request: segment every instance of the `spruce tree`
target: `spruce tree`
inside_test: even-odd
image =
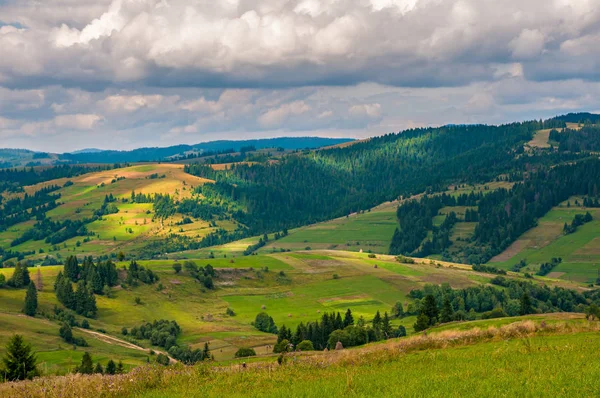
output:
[[[29,272],[27,266],[22,264],[18,262],[15,267],[11,278],[9,281],[9,285],[16,288],[22,288],[29,285],[30,281],[30,277]]]
[[[26,315],[31,316],[35,316],[37,309],[38,305],[37,294],[37,290],[35,285],[31,280],[27,289],[23,311]]]
[[[381,331],[386,339],[392,337],[392,328],[391,326],[389,317],[387,312],[385,312],[382,321]]]
[[[5,381],[13,381],[29,379],[39,375],[36,365],[37,360],[35,355],[32,351],[30,345],[24,342],[23,336],[17,334],[12,336],[6,346],[6,353],[2,360],[4,365],[2,370],[0,370],[5,377]]]
[[[66,260],[65,262],[64,269],[65,276],[71,280],[73,282],[77,282],[79,278],[80,270],[79,264],[76,256],[69,256]]]
[[[119,360],[116,370],[116,373],[119,374],[123,374],[124,372],[124,366],[121,360]]]
[[[104,370],[99,361],[96,365],[95,370],[94,368],[94,373],[101,374],[105,373],[104,372]]]
[[[94,372],[94,368],[91,356],[89,352],[85,352],[82,358],[82,360],[80,365],[77,370],[78,373],[85,374],[91,374]]]
[[[437,321],[437,319],[439,312],[436,301],[434,296],[430,294],[430,295],[425,296],[421,312],[426,315],[429,320],[430,325],[434,325]]]
[[[422,312],[421,313],[417,318],[416,322],[413,327],[416,333],[417,332],[427,329],[429,326],[430,321],[428,317]]]
[[[208,344],[208,342],[205,342],[203,352],[203,359],[210,359],[211,355],[210,350]]]
[[[343,323],[344,325],[344,327],[350,326],[354,324],[354,319],[352,313],[350,309],[348,309],[345,314]]]
[[[444,323],[451,322],[453,318],[453,310],[449,297],[445,297],[444,300],[440,318],[441,323]]]
[[[520,300],[520,315],[525,315],[534,313],[534,312],[531,300],[529,295],[526,291],[522,296]]]
[[[373,330],[380,331],[382,321],[381,316],[379,311],[377,311],[372,321]]]
[[[112,375],[116,374],[116,366],[115,362],[111,359],[110,359],[107,364],[105,372],[106,372],[106,374]]]

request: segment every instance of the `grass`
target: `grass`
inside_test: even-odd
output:
[[[503,253],[491,260],[491,264],[500,268],[509,269],[515,264],[524,259],[529,265],[524,271],[535,272],[542,263],[548,262],[554,257],[561,257],[563,262],[553,269],[552,276],[562,279],[576,282],[591,283],[595,282],[599,275],[600,263],[599,237],[600,225],[600,210],[577,207],[566,207],[566,203],[554,208],[539,220],[539,225],[524,234]],[[589,210],[595,219],[591,222],[579,227],[575,233],[567,235],[562,234],[563,223],[570,223],[576,214],[584,214]],[[573,198],[570,203],[575,203]]]
[[[240,366],[240,360],[231,362],[227,365],[207,365],[183,368],[144,367],[124,376],[73,376],[50,378],[16,384],[0,385],[0,393],[9,391],[16,397],[76,397],[84,393],[107,397],[222,397],[285,397],[362,396],[376,397],[399,396],[469,397],[488,396],[597,396],[600,392],[597,375],[600,370],[600,364],[593,358],[600,347],[599,322],[588,323],[567,318],[550,323],[512,318],[512,323],[465,330],[448,330],[429,333],[426,337],[418,336],[377,343],[360,348],[327,353],[291,354],[284,366],[277,365],[272,357],[259,360],[245,360],[248,364],[246,368]]]
[[[55,191],[61,195],[58,207],[46,213],[53,220],[80,220],[91,217],[102,206],[105,196],[111,194],[118,200],[114,203],[120,211],[116,214],[108,215],[87,225],[89,231],[93,234],[88,242],[84,242],[84,236],[71,239],[55,247],[41,241],[28,241],[11,248],[10,243],[34,225],[33,220],[18,224],[0,233],[0,247],[20,251],[35,251],[37,254],[27,257],[36,260],[43,259],[47,254],[64,257],[72,254],[89,255],[99,255],[116,253],[120,251],[135,252],[150,241],[175,233],[196,239],[200,239],[217,228],[233,230],[238,226],[227,220],[214,220],[218,226],[211,227],[207,220],[196,220],[192,223],[181,226],[176,225],[184,216],[178,215],[162,220],[154,219],[153,204],[124,203],[119,199],[129,199],[131,192],[150,194],[162,193],[172,195],[176,200],[190,197],[194,187],[205,184],[208,180],[189,175],[183,171],[183,165],[173,164],[147,164],[85,174],[71,179],[72,185]],[[58,179],[23,188],[30,194],[46,186],[53,185],[63,186],[67,179]],[[154,173],[166,176],[155,180],[147,178]],[[125,178],[117,180],[120,176]]]
[[[335,249],[349,251],[371,251],[377,253],[387,253],[394,231],[397,226],[396,213],[396,207],[391,205],[375,208],[370,211],[352,215],[313,225],[296,229],[289,232],[289,235],[276,241],[271,242],[259,251],[267,252],[279,249],[303,250],[307,247],[314,249]]]
[[[37,355],[39,366],[43,374],[64,374],[72,370],[80,363],[84,352],[89,352],[93,357],[95,362],[100,362],[104,367],[110,358],[116,361],[121,360],[129,368],[141,365],[146,362],[147,354],[141,351],[111,345],[96,339],[85,333],[75,330],[74,337],[84,337],[90,347],[79,347],[75,349],[60,338],[59,333],[59,325],[42,319],[0,312],[0,352],[0,358],[5,352],[5,346],[11,336],[15,333],[22,334],[27,342],[31,344]]]

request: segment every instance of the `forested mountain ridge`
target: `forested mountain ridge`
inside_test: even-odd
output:
[[[375,138],[349,146],[315,151],[305,155],[289,155],[275,163],[234,165],[227,170],[215,171],[202,166],[188,165],[185,170],[191,174],[216,180],[215,190],[226,200],[234,200],[247,209],[247,214],[240,214],[240,221],[258,232],[292,227],[333,218],[369,208],[383,202],[425,191],[438,191],[451,182],[471,183],[489,181],[501,174],[517,170],[521,171],[535,163],[546,162],[545,158],[520,156],[523,152],[522,144],[530,140],[534,132],[544,127],[544,123],[535,121],[497,126],[449,126],[438,128],[417,129]],[[550,125],[557,125],[553,120]]]
[[[354,141],[353,139],[343,138],[309,137],[279,137],[277,138],[242,140],[224,140],[212,141],[191,145],[177,145],[166,147],[148,147],[122,151],[118,150],[110,150],[90,149],[61,154],[56,154],[16,149],[0,149],[0,167],[14,167],[64,164],[99,163],[122,163],[166,161],[179,158],[194,157],[205,154],[228,152],[238,152],[244,148],[262,149],[267,148],[278,148],[282,150],[297,150],[317,148],[341,144]]]

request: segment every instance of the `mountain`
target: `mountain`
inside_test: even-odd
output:
[[[238,152],[243,148],[253,148],[257,150],[267,148],[281,148],[288,150],[310,149],[340,144],[353,141],[353,139],[341,138],[301,137],[281,137],[279,138],[246,140],[236,141],[224,140],[201,143],[193,145],[178,145],[167,147],[160,147],[140,148],[128,151],[102,150],[72,152],[61,155],[61,159],[74,163],[119,163],[149,161],[163,161],[175,156],[184,157],[192,151],[199,154],[228,151]]]

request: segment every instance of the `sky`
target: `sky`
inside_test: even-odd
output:
[[[41,151],[62,152],[85,148],[120,149],[195,143],[212,140],[287,136],[368,137],[416,127],[474,123],[494,124],[547,117],[577,111],[600,112],[600,0],[55,0],[0,0],[0,147],[26,148]]]

